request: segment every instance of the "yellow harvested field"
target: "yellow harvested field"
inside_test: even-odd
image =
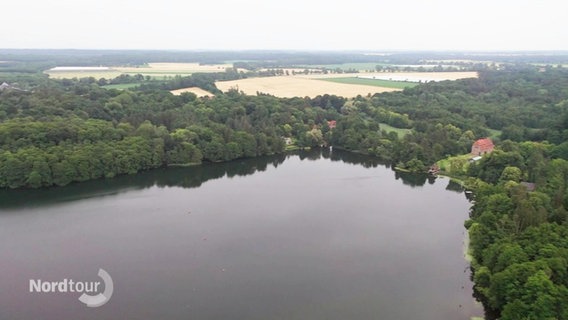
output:
[[[233,88],[250,95],[256,95],[257,92],[269,94],[279,97],[314,97],[318,95],[331,94],[346,97],[354,97],[358,95],[363,95],[386,92],[397,91],[401,89],[386,88],[374,86],[347,84],[338,83],[296,76],[279,76],[277,77],[270,77],[252,78],[229,81],[219,81],[215,84],[220,90],[225,92]]]
[[[213,96],[213,94],[207,91],[197,87],[187,87],[189,88],[184,88],[170,91],[172,94],[177,95],[181,95],[182,93],[189,92],[196,94],[199,97],[209,97]]]
[[[220,90],[225,92],[231,89],[235,88],[247,94],[254,95],[258,92],[265,93],[280,97],[314,97],[318,95],[331,94],[347,97],[354,97],[358,95],[363,95],[395,91],[400,91],[400,89],[380,87],[376,86],[337,83],[321,80],[328,78],[362,77],[369,78],[375,77],[378,79],[399,79],[404,78],[410,81],[431,81],[454,80],[466,78],[474,78],[478,77],[477,72],[399,72],[397,73],[371,73],[343,74],[316,74],[288,76],[266,77],[252,78],[230,81],[219,81],[215,84]]]

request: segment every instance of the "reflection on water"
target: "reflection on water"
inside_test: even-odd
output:
[[[119,176],[113,179],[103,179],[72,184],[64,187],[55,187],[47,189],[15,190],[0,190],[0,208],[43,205],[47,204],[108,195],[115,195],[122,192],[145,189],[153,186],[168,187],[198,188],[207,181],[226,177],[245,176],[264,171],[269,167],[277,168],[281,164],[289,157],[298,156],[301,161],[315,161],[322,158],[362,166],[366,168],[375,168],[379,166],[389,166],[376,158],[340,150],[331,151],[327,148],[252,158],[220,163],[207,163],[197,166],[164,168],[156,169],[132,175]],[[395,172],[395,178],[404,184],[413,187],[419,187],[424,186],[426,182],[433,184],[436,178],[423,174]],[[447,190],[463,192],[451,182],[452,186],[448,186]]]

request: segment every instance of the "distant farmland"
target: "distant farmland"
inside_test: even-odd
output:
[[[149,63],[148,65],[137,67],[57,67],[44,72],[52,78],[74,78],[93,77],[98,79],[102,78],[111,79],[123,74],[128,74],[132,75],[139,74],[156,78],[173,77],[177,75],[184,76],[199,72],[224,72],[226,68],[231,68],[232,64],[201,65],[197,63]]]
[[[373,72],[369,73],[339,74],[302,75],[297,75],[300,77],[307,77],[316,79],[327,78],[336,78],[355,77],[396,81],[421,82],[452,80],[456,80],[466,78],[477,78],[478,76],[477,72]]]
[[[408,82],[402,81],[393,81],[377,79],[362,78],[350,77],[343,78],[325,78],[321,80],[334,82],[338,83],[351,84],[363,85],[383,87],[386,88],[403,89],[408,87],[412,87],[417,85],[417,83]]]
[[[364,95],[401,90],[395,88],[381,87],[369,85],[363,85],[338,83],[321,79],[312,79],[296,76],[279,76],[273,77],[250,78],[231,81],[220,81],[215,84],[220,90],[225,92],[231,89],[236,89],[250,95],[255,95],[260,92],[280,97],[314,97],[318,95],[331,94],[347,97],[354,97],[358,95]]]
[[[362,73],[356,74],[359,78],[364,77],[369,79],[358,79],[354,76],[349,77],[344,74],[331,74],[283,76],[240,79],[240,80],[216,82],[216,87],[225,92],[233,88],[254,96],[257,92],[269,94],[280,97],[314,97],[318,95],[331,94],[348,97],[394,91],[399,91],[406,87],[417,85],[418,82],[452,80],[477,77],[477,72],[421,72],[417,73]],[[408,82],[389,81],[383,79],[398,79],[397,77],[412,79]],[[372,79],[372,77],[380,79]]]
[[[389,66],[385,64],[377,62],[366,62],[362,63],[352,63],[332,64],[314,65],[304,66],[302,67],[309,68],[325,68],[331,70],[339,69],[344,70],[370,71],[374,71],[377,65],[384,66]]]
[[[92,77],[96,79],[102,79],[100,78],[111,79],[115,78],[123,74],[119,71],[114,69],[98,70],[82,70],[78,69],[72,70],[66,70],[62,69],[54,70],[52,69],[44,71],[44,73],[48,74],[50,78],[61,79],[65,78],[69,79],[76,78],[83,78]]]

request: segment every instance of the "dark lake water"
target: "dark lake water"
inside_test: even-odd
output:
[[[431,180],[423,176],[402,176],[366,157],[335,151],[314,152],[267,157],[185,168],[175,168],[45,190],[17,191],[0,191],[0,319],[303,319],[341,319],[422,320],[465,319],[482,314],[482,309],[473,299],[468,262],[464,259],[465,221],[470,205],[461,190],[446,179]],[[101,307],[89,308],[78,300],[79,293],[30,293],[30,280],[60,281],[66,278],[78,281],[102,281],[97,275],[99,268],[106,270],[113,279],[114,291],[110,301]]]

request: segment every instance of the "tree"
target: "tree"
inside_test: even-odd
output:
[[[42,186],[42,178],[40,173],[36,171],[32,171],[29,176],[26,182],[26,184],[32,188],[38,188]]]
[[[225,153],[224,160],[230,160],[239,158],[243,156],[242,150],[238,143],[234,142],[230,142],[225,145]]]
[[[405,167],[408,170],[412,172],[423,172],[425,167],[422,161],[415,158],[412,159],[406,162]]]
[[[522,174],[521,170],[519,168],[512,166],[508,166],[504,168],[500,178],[500,181],[511,181],[518,182],[521,180]]]
[[[307,146],[314,147],[319,146],[324,144],[323,135],[321,130],[316,128],[313,128],[313,129],[307,132],[306,133],[306,140]]]
[[[524,285],[522,296],[505,305],[503,309],[503,313],[501,319],[507,320],[526,319],[558,319],[557,306],[557,302],[558,291],[543,270],[539,270],[533,275],[529,277]]]
[[[52,169],[53,175],[53,181],[56,185],[60,186],[64,186],[72,182],[75,176],[74,170],[69,163],[65,160],[55,164]]]

